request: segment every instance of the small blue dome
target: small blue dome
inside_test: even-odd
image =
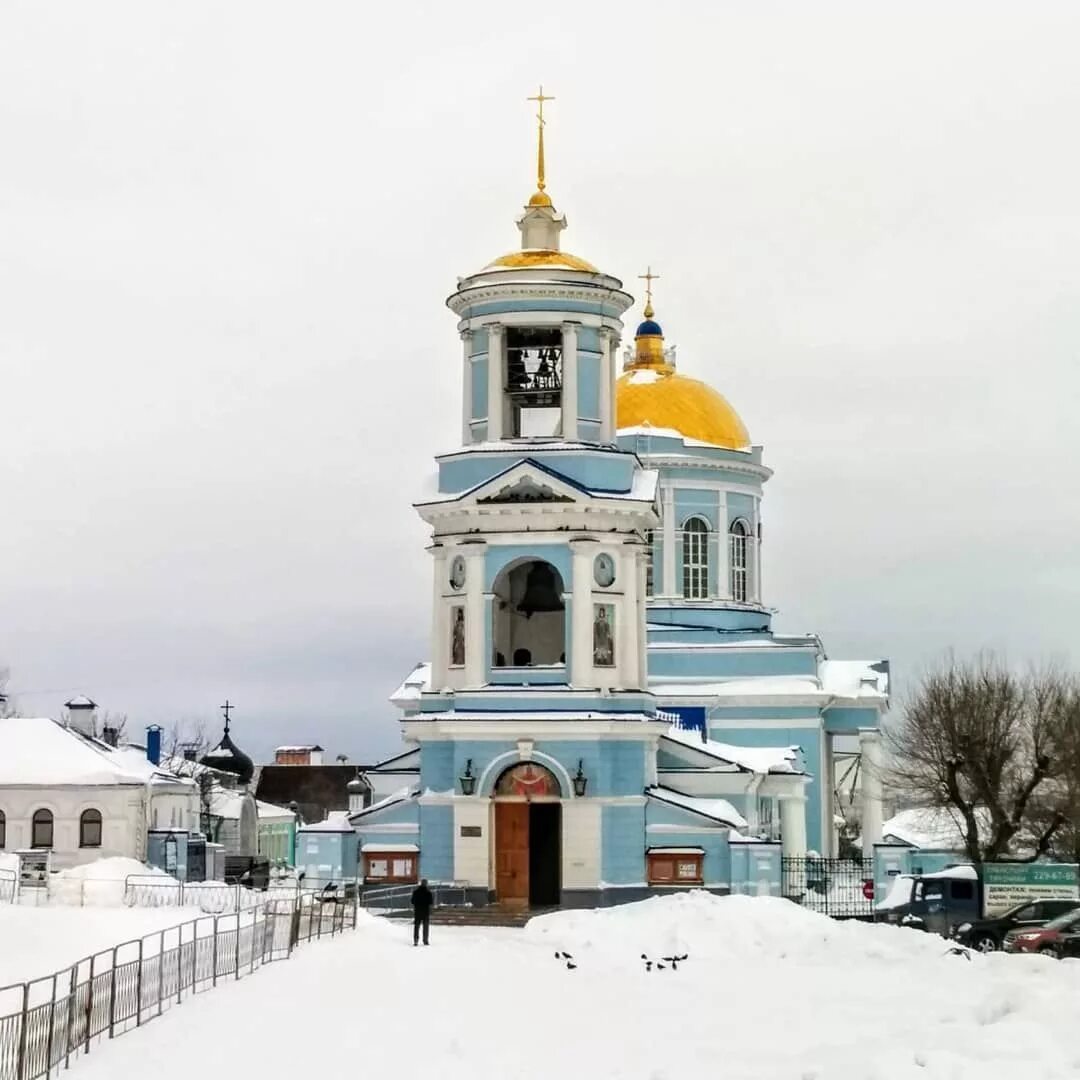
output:
[[[639,325],[636,332],[636,336],[662,336],[663,332],[659,324],[651,319],[647,319]]]

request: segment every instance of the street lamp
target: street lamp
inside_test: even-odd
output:
[[[572,780],[573,788],[575,796],[582,797],[585,795],[588,780],[583,771],[583,761],[579,759],[577,771]]]
[[[467,760],[464,772],[459,778],[462,794],[468,796],[474,794],[476,783],[476,778],[473,774],[472,769],[472,758]]]

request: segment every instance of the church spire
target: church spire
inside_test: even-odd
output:
[[[544,102],[555,100],[553,96],[544,95],[542,83],[540,84],[538,94],[527,98],[528,101],[535,101],[539,104],[536,117],[538,125],[537,160],[537,191],[530,199],[529,206],[552,206],[551,199],[546,192],[544,131],[545,123],[543,112]]]

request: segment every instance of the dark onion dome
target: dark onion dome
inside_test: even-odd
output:
[[[205,755],[201,760],[201,764],[217,771],[235,774],[243,784],[249,783],[254,773],[254,764],[251,758],[238,748],[232,740],[227,727],[219,744]]]
[[[663,332],[659,324],[651,319],[647,319],[638,325],[635,337],[646,336],[662,336]]]

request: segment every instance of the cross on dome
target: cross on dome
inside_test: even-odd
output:
[[[652,281],[660,279],[660,275],[651,273],[651,265],[647,267],[647,272],[642,275],[638,275],[639,279],[646,280],[646,302],[643,313],[646,319],[651,319],[654,314],[652,302]]]
[[[545,176],[544,130],[545,124],[543,113],[544,102],[555,100],[554,96],[544,95],[542,83],[539,85],[538,95],[528,97],[527,101],[536,101],[538,105],[538,111],[536,117],[538,125],[537,174],[537,192],[530,201],[530,205],[538,205],[537,196],[541,196],[547,200],[546,204],[550,205],[550,198],[544,194],[546,185]]]

